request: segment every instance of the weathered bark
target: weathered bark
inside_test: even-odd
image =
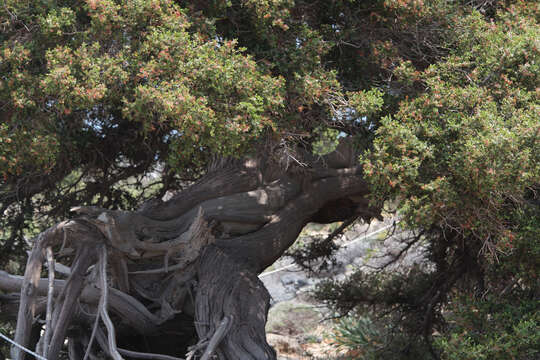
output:
[[[225,252],[213,245],[206,248],[201,257],[198,266],[198,282],[195,312],[195,321],[197,332],[201,341],[211,340],[223,319],[228,319],[229,323],[223,338],[216,352],[220,359],[275,359],[275,351],[266,343],[265,326],[270,297],[266,289],[255,273],[239,264]]]
[[[311,221],[326,222],[361,217],[367,220],[377,215],[364,198],[368,191],[359,168],[354,166],[355,154],[345,147],[339,152],[323,159],[324,166],[316,162],[321,160],[305,155],[310,167],[288,172],[261,160],[219,162],[196,184],[165,202],[159,200],[146,204],[138,212],[112,211],[94,207],[83,207],[74,209],[78,216],[69,221],[58,224],[36,237],[23,279],[0,271],[0,288],[6,295],[0,299],[7,309],[14,309],[14,300],[19,302],[16,341],[28,347],[30,333],[38,318],[46,318],[46,296],[55,300],[49,323],[55,330],[50,340],[41,339],[38,348],[47,352],[50,360],[56,359],[68,338],[68,357],[75,359],[88,352],[89,359],[101,352],[111,357],[170,359],[174,358],[275,359],[275,352],[267,343],[264,331],[270,296],[256,275],[273,263],[295,240],[305,224]],[[59,262],[71,261],[67,279],[40,279],[45,250],[52,247]],[[160,341],[159,349],[144,345],[144,339],[151,335]],[[14,348],[13,359],[22,360],[25,354]],[[198,341],[190,338],[196,329]],[[180,333],[186,334],[183,346]]]

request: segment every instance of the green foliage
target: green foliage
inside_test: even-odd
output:
[[[282,105],[282,80],[260,73],[254,62],[239,49],[234,41],[209,40],[186,30],[191,25],[181,9],[171,1],[89,1],[83,6],[75,3],[66,8],[49,1],[45,7],[35,7],[19,2],[7,3],[6,8],[19,15],[19,20],[33,27],[29,39],[21,38],[14,23],[5,31],[0,49],[2,69],[6,76],[2,79],[1,98],[10,115],[3,124],[3,139],[12,138],[16,148],[28,148],[27,155],[7,150],[1,165],[5,177],[29,172],[33,166],[36,171],[47,171],[55,162],[60,149],[60,133],[62,129],[92,132],[119,122],[140,123],[135,128],[147,137],[156,132],[169,133],[174,130],[174,140],[169,142],[172,154],[182,152],[182,157],[197,158],[201,147],[216,152],[232,153],[273,123],[272,118]],[[34,118],[31,125],[22,126],[28,117]],[[25,144],[18,143],[29,138],[35,141]],[[81,138],[73,137],[81,148]],[[176,164],[171,157],[162,159]],[[19,167],[9,163],[15,159]]]
[[[357,314],[357,315],[345,317],[337,321],[330,336],[330,339],[333,345],[341,349],[347,349],[352,359],[378,360],[376,359],[393,360],[407,359],[414,360],[428,360],[432,359],[424,343],[418,338],[410,338],[407,333],[396,327],[396,319],[377,315]]]
[[[340,91],[332,70],[326,71],[320,63],[322,42],[316,32],[306,27],[300,29],[306,46],[291,46],[296,54],[295,64],[307,64],[290,68],[287,61],[272,67],[259,56],[257,41],[249,42],[219,31],[213,26],[222,14],[199,19],[198,2],[180,3],[168,0],[93,0],[77,1],[5,1],[0,10],[0,106],[0,197],[3,237],[7,250],[2,252],[7,257],[15,243],[21,251],[23,236],[37,214],[48,215],[43,225],[67,215],[67,209],[74,205],[91,204],[129,209],[148,196],[133,198],[132,193],[144,194],[142,179],[159,170],[163,176],[161,194],[178,187],[180,180],[195,180],[215,154],[240,156],[254,150],[263,137],[272,136],[279,141],[282,132],[297,130],[298,108],[324,105],[330,91]],[[273,2],[247,1],[244,5],[252,14],[243,23],[260,27],[259,37],[273,37],[274,30],[281,34],[286,28],[283,18],[287,16],[291,2]],[[74,186],[70,186],[70,174],[81,173]],[[271,12],[270,32],[266,27],[267,12]],[[231,2],[215,3],[219,8],[232,6]],[[326,120],[316,118],[308,130]],[[299,103],[288,103],[287,99],[299,99]]]
[[[358,273],[348,280],[321,285],[320,294],[339,311],[365,315],[370,306],[388,315],[372,321],[378,333],[369,333],[368,325],[346,324],[340,330],[350,345],[378,337],[376,357],[421,358],[434,351],[427,344],[435,329],[441,334],[435,345],[446,359],[534,356],[538,314],[527,305],[538,296],[537,277],[540,256],[538,202],[540,178],[539,97],[540,50],[537,3],[524,1],[371,0],[367,1],[239,0],[195,1],[149,0],[101,0],[71,1],[5,0],[0,8],[0,198],[1,264],[25,254],[23,237],[35,234],[53,221],[66,217],[71,206],[92,204],[111,208],[134,209],[142,200],[162,195],[200,177],[215,154],[237,156],[298,143],[321,156],[335,149],[341,136],[352,137],[370,151],[361,158],[375,205],[396,201],[405,227],[421,232],[430,265],[396,273]]]
[[[377,346],[374,344],[375,338],[379,335],[372,322],[369,318],[360,318],[346,317],[338,320],[334,328],[334,333],[331,338],[332,338],[334,344],[351,349],[367,348]]]
[[[237,156],[256,151],[269,144],[287,147],[301,142],[320,154],[333,150],[338,136],[356,136],[363,147],[369,147],[380,116],[392,113],[405,92],[397,89],[391,73],[392,64],[409,62],[413,68],[424,67],[440,58],[444,52],[439,45],[458,5],[432,0],[421,6],[379,0],[322,2],[279,0],[221,0],[212,2],[159,0],[104,0],[68,1],[6,0],[0,10],[0,199],[2,238],[6,247],[2,254],[12,254],[16,247],[22,254],[23,238],[29,227],[40,228],[68,215],[68,208],[77,205],[91,204],[114,208],[131,209],[151,195],[144,189],[148,178],[160,173],[159,195],[182,186],[182,182],[196,180],[216,154]],[[38,214],[42,220],[37,226],[34,220]],[[69,179],[73,173],[81,174],[79,178]]]
[[[538,280],[538,269],[540,265],[540,212],[532,205],[507,214],[507,223],[512,225],[512,230],[515,236],[505,244],[497,254],[497,261],[484,261],[475,254],[465,258],[453,249],[444,248],[444,253],[437,259],[437,238],[426,237],[431,243],[431,250],[423,266],[402,267],[398,270],[368,271],[358,270],[345,280],[323,282],[317,287],[316,296],[341,314],[351,314],[360,317],[370,317],[378,334],[373,343],[362,348],[362,352],[383,359],[405,359],[432,358],[425,337],[433,338],[433,351],[439,353],[441,359],[533,359],[537,357],[539,349],[538,329],[539,325],[538,298],[540,291]],[[357,347],[352,340],[341,345],[353,349]],[[345,333],[338,328],[337,335]]]
[[[490,264],[486,272],[487,290],[480,296],[468,296],[464,294],[456,294],[449,300],[447,312],[448,329],[434,342],[441,352],[442,359],[536,359],[540,353],[540,312],[538,308],[538,297],[540,290],[537,277],[540,264],[540,213],[530,211],[513,213],[516,237],[507,243],[497,263]]]
[[[496,22],[487,21],[477,12],[461,19],[457,27],[455,48],[446,60],[429,67],[419,76],[427,89],[425,94],[401,103],[399,112],[382,120],[372,154],[364,160],[365,170],[374,188],[377,199],[396,198],[400,200],[400,211],[408,226],[426,228],[436,225],[448,229],[456,229],[465,238],[473,238],[486,245],[484,249],[493,252],[512,234],[505,220],[509,205],[519,206],[527,189],[540,182],[539,102],[538,97],[538,71],[534,71],[540,62],[538,25],[534,18],[517,17],[511,13],[500,13]]]
[[[459,301],[460,308],[452,318],[454,322],[450,331],[437,339],[435,343],[442,353],[441,358],[447,360],[498,359],[518,359],[528,360],[536,359],[540,353],[540,334],[538,330],[540,323],[540,314],[535,304],[524,302],[520,305],[512,304],[502,304],[496,299],[488,299],[484,301]]]
[[[488,16],[474,10],[452,20],[452,36],[446,38],[444,45],[448,50],[447,57],[421,70],[411,61],[398,61],[392,71],[404,94],[395,113],[381,117],[371,151],[362,157],[365,173],[372,186],[372,201],[378,206],[394,198],[404,228],[420,231],[427,247],[426,266],[399,273],[377,272],[358,272],[345,281],[325,283],[319,287],[318,296],[342,313],[354,312],[364,316],[370,311],[389,315],[379,319],[379,327],[387,340],[383,348],[399,352],[406,348],[417,354],[439,354],[442,359],[530,359],[538,357],[538,309],[539,228],[538,187],[540,180],[540,105],[538,93],[540,53],[539,48],[538,6],[518,1],[504,9],[491,9]],[[382,44],[378,49],[390,56],[395,48]],[[403,247],[415,242],[403,241]]]
[[[324,129],[320,127],[314,130],[314,134],[317,136],[317,140],[313,142],[313,153],[317,155],[322,156],[330,153],[334,151],[337,147],[339,143],[339,131],[335,129],[327,128]]]
[[[363,90],[358,92],[353,93],[349,93],[350,101],[351,105],[358,114],[363,117],[370,117],[378,113],[382,108],[384,103],[383,94],[381,90],[375,88],[368,91]]]

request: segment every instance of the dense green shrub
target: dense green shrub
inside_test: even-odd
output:
[[[434,358],[453,359],[532,359],[538,356],[540,326],[538,313],[540,254],[540,98],[539,94],[540,54],[539,8],[536,3],[517,1],[489,12],[462,8],[452,30],[452,40],[446,43],[448,56],[420,72],[406,61],[394,69],[395,77],[404,85],[402,90],[423,88],[418,94],[401,100],[397,113],[383,118],[376,134],[373,149],[363,157],[365,172],[373,188],[373,201],[380,206],[390,199],[396,199],[403,228],[415,230],[419,235],[402,241],[403,248],[423,243],[427,250],[425,266],[398,273],[390,271],[360,271],[346,281],[328,283],[319,287],[317,295],[343,313],[354,311],[364,316],[371,315],[384,325],[379,328],[394,340],[386,342],[386,347],[406,358],[403,351],[393,346],[405,338],[410,349]]]

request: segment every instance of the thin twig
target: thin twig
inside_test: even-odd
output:
[[[173,357],[174,356],[159,354],[138,352],[120,348],[117,348],[118,352],[122,354],[131,358],[151,359],[156,360],[184,360],[183,358]],[[105,335],[102,329],[98,329],[96,334],[96,338],[99,344],[104,350],[107,356],[112,357],[112,356],[105,339]]]
[[[0,337],[16,347],[32,355],[37,359],[42,360],[47,360],[47,359],[43,357],[29,349],[19,344],[8,337],[0,333]]]
[[[93,344],[93,342],[95,338],[99,323],[100,315],[100,313],[99,308],[96,312],[96,318],[93,327],[91,335],[84,355],[83,360],[86,360],[90,357],[91,353],[91,348]],[[100,299],[100,307],[102,306],[101,301]]]
[[[107,266],[107,251],[105,246],[103,246],[99,262],[100,269],[99,274],[101,282],[101,287],[103,302],[99,309],[102,319],[107,329],[108,344],[109,350],[111,357],[115,360],[123,360],[122,356],[119,353],[116,344],[115,331],[114,326],[108,314],[107,308],[108,300],[108,287],[106,270]]]
[[[43,245],[44,239],[48,235],[42,232],[35,241],[31,254],[28,259],[20,294],[20,301],[17,320],[17,326],[15,332],[14,341],[23,347],[27,346],[30,338],[30,333],[35,313],[35,307],[37,292],[36,290],[39,282],[43,261]],[[14,360],[22,360],[25,356],[18,347],[12,347],[11,356]]]
[[[96,318],[93,327],[92,331],[83,360],[87,360],[91,353],[91,348],[93,344],[93,342],[95,338],[99,323],[100,317],[100,309],[104,306],[105,302],[104,294],[102,291],[101,295],[97,310],[96,311]],[[105,245],[101,245],[104,247],[105,249]],[[106,249],[105,252],[106,254]]]
[[[196,344],[192,346],[188,347],[189,352],[186,354],[187,356],[186,360],[192,360],[195,355],[197,352],[197,351],[201,350],[206,347],[209,341],[207,340],[209,339],[203,339]]]
[[[342,234],[345,229],[360,217],[357,215],[355,215],[347,219],[336,229],[322,242],[324,243],[328,243],[332,241],[335,237]]]
[[[11,12],[7,6],[6,1],[4,0],[3,3],[4,8],[6,11],[10,16],[12,21],[18,21],[23,24],[23,25],[28,32],[30,32],[30,30],[28,27],[22,20],[18,19],[17,15],[13,12]]]
[[[177,264],[172,266],[157,268],[158,269],[153,269],[137,271],[130,271],[129,274],[139,275],[144,274],[154,274],[165,273],[181,269],[186,267],[187,265],[188,264],[180,263],[182,264]]]
[[[52,333],[52,322],[53,300],[54,291],[55,269],[53,254],[52,249],[50,246],[46,248],[46,255],[48,267],[48,292],[47,296],[46,319],[46,325],[44,337],[43,348],[43,356],[47,358],[48,350]]]
[[[210,340],[206,349],[204,353],[201,358],[201,360],[209,360],[212,355],[219,344],[226,334],[229,328],[232,321],[232,316],[228,315],[230,316],[225,316],[216,330],[214,334]]]
[[[64,294],[62,303],[58,299],[53,314],[52,328],[54,329],[48,351],[48,357],[52,359],[57,359],[65,341],[65,336],[75,312],[79,300],[85,285],[85,275],[90,263],[94,262],[95,249],[86,244],[78,249],[75,259],[73,261],[73,273],[66,282],[66,285],[63,290]]]

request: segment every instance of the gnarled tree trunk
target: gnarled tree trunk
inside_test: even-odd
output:
[[[224,161],[216,165],[194,185],[165,202],[158,200],[145,204],[137,213],[89,207],[73,209],[77,216],[50,228],[35,239],[24,277],[16,277],[0,271],[0,287],[7,295],[2,298],[2,317],[15,319],[15,310],[18,306],[15,341],[25,346],[34,348],[48,359],[58,359],[64,351],[70,359],[110,357],[116,359],[129,358],[176,359],[276,359],[275,351],[266,343],[265,326],[270,297],[257,275],[281,256],[309,221],[330,222],[358,216],[368,220],[377,215],[366,203],[367,186],[355,162],[355,154],[343,146],[320,163],[306,155],[308,165],[300,170],[288,171],[260,160]],[[40,278],[42,267],[52,250],[60,263],[70,263],[69,269],[57,263],[57,279]],[[31,342],[31,331],[37,327],[46,329],[37,344]],[[12,359],[23,360],[26,354],[17,348],[12,349]],[[38,319],[47,319],[44,325]]]

